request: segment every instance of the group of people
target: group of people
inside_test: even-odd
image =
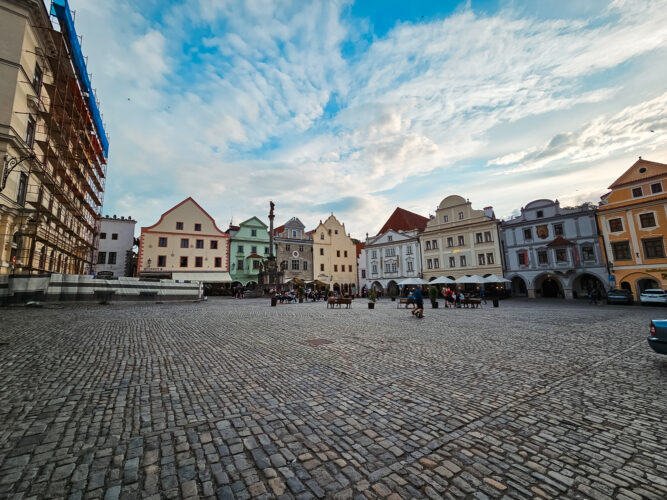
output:
[[[240,284],[233,288],[233,292],[235,299],[237,299],[244,298],[245,294],[245,289],[242,284],[241,286]]]
[[[278,299],[278,301],[282,304],[286,302],[289,303],[298,301],[298,291],[293,288],[292,289],[285,291],[274,289],[270,290],[270,294]],[[309,288],[305,291],[304,296],[306,300],[314,301],[318,301],[322,299],[323,295],[319,290]]]

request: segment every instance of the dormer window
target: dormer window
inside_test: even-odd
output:
[[[651,185],[651,193],[654,194],[660,193],[664,190],[662,190],[662,186],[660,182],[652,184]]]
[[[464,216],[464,213],[463,212],[459,212],[458,214],[458,218],[459,220],[463,220]]]
[[[448,223],[448,215],[444,215],[443,217],[443,221],[444,223]]]
[[[640,186],[632,189],[632,194],[633,198],[641,197],[643,194],[642,187]]]
[[[387,241],[393,241],[393,236],[389,235],[387,239],[389,240]]]
[[[544,215],[542,210],[538,210],[536,214],[537,218],[542,218]]]

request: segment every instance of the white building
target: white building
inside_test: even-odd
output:
[[[365,243],[359,243],[355,246],[357,246],[357,290],[360,292],[364,286],[366,281],[367,271],[366,265],[367,263]]]
[[[126,218],[122,216],[118,219],[115,214],[113,217],[106,216],[101,219],[101,225],[99,237],[99,244],[95,271],[98,274],[102,273],[110,276],[118,277],[123,276],[131,276],[131,263],[132,249],[134,245],[134,236],[136,221],[130,217]]]
[[[388,293],[401,281],[407,278],[421,277],[422,269],[419,234],[424,228],[429,219],[398,207],[376,236],[367,237],[365,246],[366,258],[366,277],[362,285],[368,289],[372,287],[377,290],[383,290]]]
[[[586,205],[570,208],[561,208],[558,201],[541,199],[528,203],[521,211],[521,215],[501,223],[501,236],[503,245],[505,268],[505,277],[512,280],[512,294],[533,297],[560,297],[569,298],[586,296],[589,289],[596,288],[602,292],[608,288],[608,273],[599,242],[594,206]]]

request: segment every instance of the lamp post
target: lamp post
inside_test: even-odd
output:
[[[36,154],[32,153],[28,155],[20,158],[17,158],[9,155],[5,155],[2,176],[0,180],[0,193],[6,186],[7,180],[9,175],[18,165],[27,160],[31,160],[36,158]]]

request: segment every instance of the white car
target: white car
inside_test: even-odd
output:
[[[667,291],[660,289],[648,289],[643,291],[640,295],[640,302],[642,305],[649,304],[658,304],[667,305]]]

